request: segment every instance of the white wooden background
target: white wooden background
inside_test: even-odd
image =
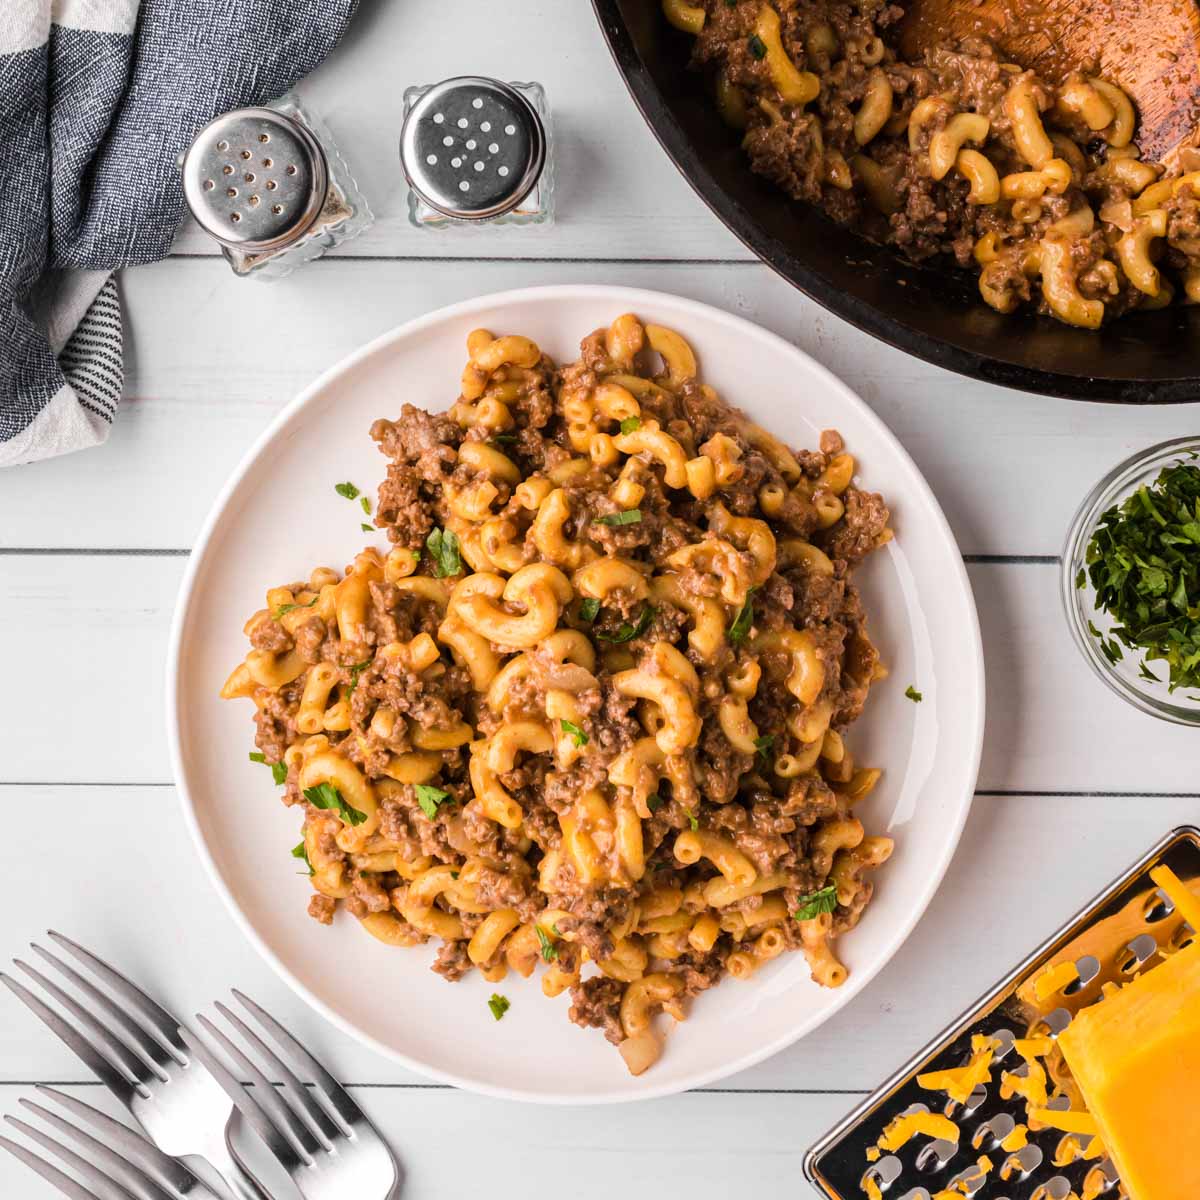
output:
[[[1136,448],[1197,429],[1196,408],[1122,409],[1036,397],[963,380],[885,347],[819,309],[754,261],[697,200],[649,135],[611,64],[585,0],[365,1],[350,38],[302,90],[333,127],[380,219],[341,253],[271,286],[237,280],[197,232],[185,228],[171,260],[125,274],[129,394],[109,445],[77,456],[0,473],[0,820],[0,877],[5,883],[0,962],[24,953],[27,942],[54,926],[102,950],[184,1015],[238,984],[280,1014],[355,1090],[403,1159],[413,1200],[490,1193],[602,1195],[724,1197],[735,1180],[770,1198],[804,1194],[799,1165],[806,1147],[1024,953],[1168,828],[1200,816],[1195,735],[1133,712],[1092,679],[1068,639],[1057,596],[1059,547],[1073,508],[1100,474]],[[162,671],[169,619],[189,546],[219,484],[273,414],[320,370],[390,327],[446,303],[509,287],[556,282],[622,283],[671,291],[730,309],[782,334],[839,374],[876,409],[914,456],[943,503],[967,560],[980,611],[988,671],[988,729],[977,799],[957,858],[921,927],[862,997],[797,1046],[716,1088],[631,1108],[529,1110],[427,1084],[336,1033],[286,992],[236,931],[191,852],[171,786],[163,728]],[[543,81],[553,110],[561,214],[554,228],[419,232],[407,226],[396,148],[404,86],[467,72]],[[104,1096],[64,1048],[6,995],[0,995],[0,1111],[10,1111],[35,1081],[69,1083],[100,1104]],[[52,1193],[0,1154],[0,1195],[40,1200]]]

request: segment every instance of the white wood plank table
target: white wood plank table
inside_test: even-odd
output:
[[[237,984],[268,1004],[351,1084],[404,1159],[410,1198],[458,1197],[483,1188],[504,1198],[568,1188],[574,1196],[724,1196],[736,1179],[766,1198],[804,1194],[799,1165],[806,1146],[1003,971],[1169,827],[1200,816],[1195,736],[1137,714],[1099,687],[1071,647],[1057,598],[1057,557],[1070,513],[1094,480],[1133,449],[1196,429],[1196,408],[1119,409],[1025,395],[952,376],[873,341],[794,292],[748,254],[703,207],[652,140],[618,79],[584,0],[516,0],[502,9],[470,0],[423,4],[367,0],[345,45],[303,88],[346,150],[380,219],[341,253],[268,287],[235,279],[202,236],[185,228],[171,260],[124,276],[130,350],[126,400],[109,445],[77,456],[0,473],[0,622],[3,644],[0,877],[6,879],[0,960],[9,960],[49,926],[67,931],[109,955],[184,1015]],[[977,799],[959,852],[926,918],[891,964],[844,1012],[790,1050],[716,1088],[630,1108],[530,1110],[427,1084],[338,1034],[291,996],[242,940],[194,858],[170,782],[163,728],[162,671],[168,624],[188,549],[216,490],[250,441],[298,389],[345,353],[398,323],[446,303],[505,288],[551,282],[621,283],[676,292],[730,309],[780,333],[838,373],[876,409],[917,460],[945,507],[967,560],[980,611],[988,669],[988,730]],[[553,228],[432,233],[410,229],[395,151],[403,85],[469,72],[542,80],[553,107],[561,216]],[[5,995],[0,997],[0,1111],[38,1082],[65,1083],[103,1104],[102,1092],[64,1049]],[[0,1155],[0,1196],[40,1200],[53,1194],[15,1163]]]

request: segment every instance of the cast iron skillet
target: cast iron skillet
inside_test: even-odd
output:
[[[835,225],[816,210],[793,201],[749,170],[736,134],[720,121],[701,74],[687,70],[690,38],[669,26],[662,16],[660,0],[592,0],[614,58],[648,124],[681,172],[724,223],[769,266],[826,308],[886,342],[944,368],[1004,386],[1079,399],[1146,404],[1200,401],[1200,356],[1192,345],[1200,335],[1200,308],[1179,307],[1123,317],[1097,332],[1081,331],[1033,314],[1000,315],[981,303],[973,277],[964,272],[914,267],[887,248],[876,246]]]

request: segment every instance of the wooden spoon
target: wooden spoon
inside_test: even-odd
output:
[[[1074,69],[1086,68],[1123,88],[1137,107],[1139,119],[1136,141],[1145,160],[1175,165],[1182,150],[1200,143],[1200,0],[910,0],[901,31],[901,49],[908,61],[919,61],[927,46],[954,42],[968,36],[986,37],[1009,59],[1057,84]]]

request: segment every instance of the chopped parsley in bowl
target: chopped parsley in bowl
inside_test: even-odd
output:
[[[1114,690],[1143,711],[1179,723],[1200,724],[1200,436],[1160,443],[1121,464],[1094,488],[1072,523],[1063,558],[1063,598],[1075,641],[1094,671]]]

